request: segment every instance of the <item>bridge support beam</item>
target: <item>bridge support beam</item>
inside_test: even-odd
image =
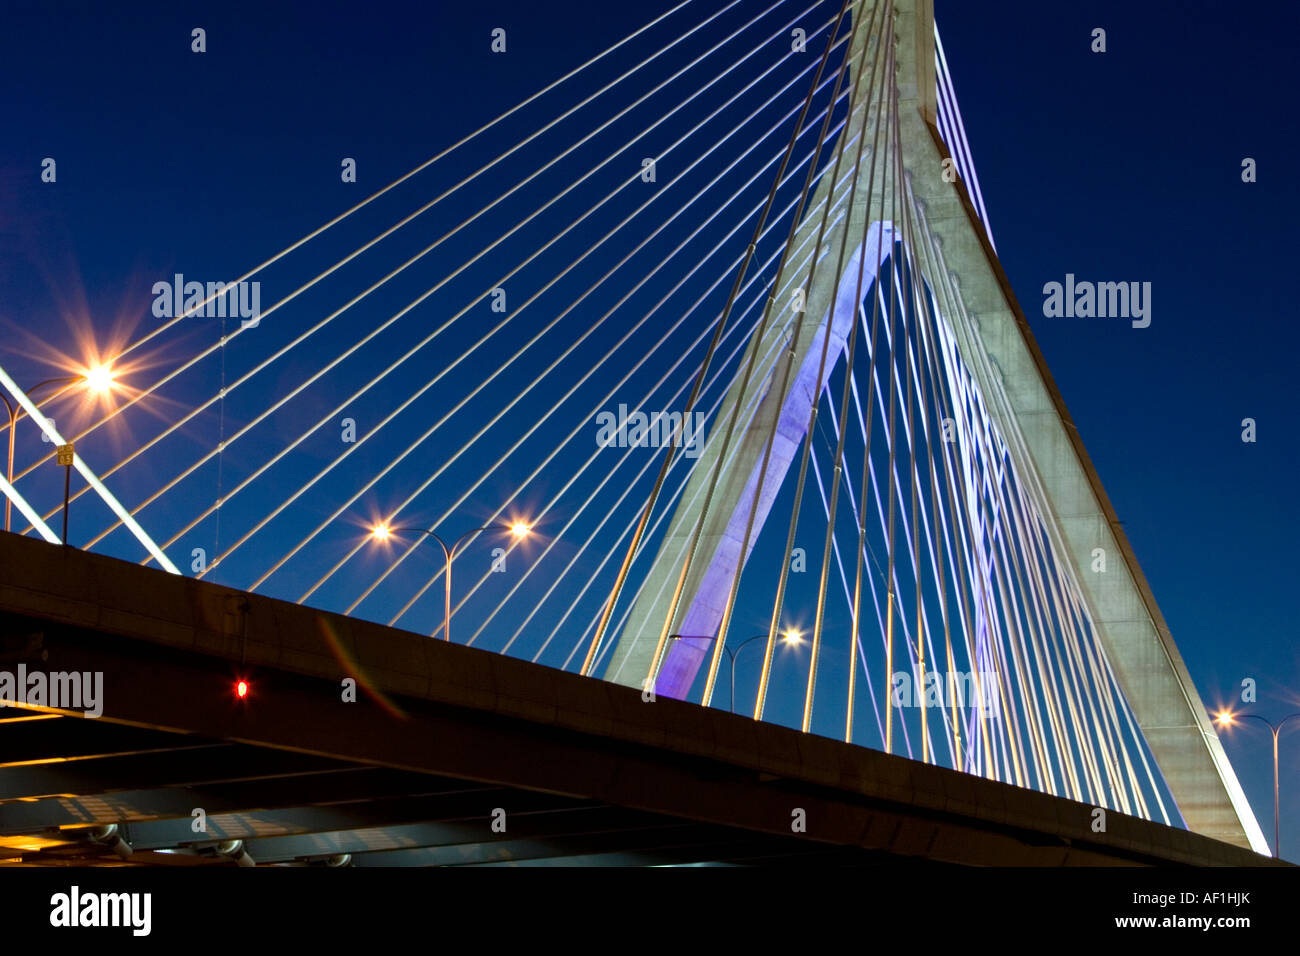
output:
[[[679,699],[686,696],[712,647],[711,636],[717,634],[741,555],[749,513],[755,499],[766,441],[776,416],[776,434],[744,559],[748,557],[802,442],[811,409],[830,371],[846,351],[848,335],[858,316],[856,268],[841,276],[832,309],[827,307],[819,323],[806,322],[792,354],[797,363],[784,396],[778,395],[772,375],[781,375],[774,360],[791,355],[775,356],[764,380],[753,379],[742,397],[738,382],[723,405],[717,422],[726,422],[739,401],[743,413],[757,401],[757,412],[738,428],[737,451],[725,469],[704,526],[699,551],[671,632],[683,638],[672,643],[656,676],[656,693]],[[705,495],[708,477],[722,452],[720,440],[706,444],[663,545],[656,568],[638,600],[609,671],[621,683],[639,686],[645,678],[670,604],[674,584],[700,510],[689,505]],[[891,252],[895,236],[892,224],[876,222],[846,261],[857,263],[860,255],[867,264],[862,281],[866,290],[874,279],[877,263]],[[763,337],[763,355],[777,350],[788,328]],[[822,383],[817,380],[828,322],[830,338]],[[815,280],[812,286],[819,295],[824,288]]]
[[[963,360],[975,378],[993,420],[1008,444],[1017,473],[1040,503],[1053,548],[1078,585],[1098,640],[1186,823],[1192,831],[1267,853],[1267,844],[1124,533],[963,184],[943,181],[943,161],[952,157],[935,127],[936,87],[932,0],[895,0],[892,28],[895,39],[902,162],[960,300],[960,314],[949,315]],[[661,693],[679,697],[688,691],[720,619],[718,582],[741,561],[733,520],[750,506],[756,465],[774,416],[781,415],[773,467],[755,519],[755,538],[802,434],[807,411],[795,432],[786,428],[785,410],[795,411],[808,382],[797,373],[786,396],[764,394],[780,380],[781,361],[801,370],[824,334],[825,320],[805,323],[800,339],[778,356],[773,346],[789,335],[788,324],[775,322],[749,349],[759,349],[754,375],[743,396],[737,380],[727,395],[717,422],[725,423],[732,408],[758,406],[708,508],[698,551],[669,632],[698,639],[674,642],[659,675]],[[647,677],[711,467],[721,452],[715,439],[705,446],[606,672],[606,678],[639,687]],[[869,211],[892,184],[877,183],[870,196],[860,189],[849,215],[833,213],[821,254],[837,256],[845,229],[853,249],[868,240]],[[832,184],[825,174],[786,258],[808,256],[825,202],[842,205],[849,186],[844,180]],[[818,268],[807,294],[809,314],[827,316],[834,299],[837,308],[845,279],[832,268]],[[853,104],[838,149],[842,151],[873,132],[876,118],[866,102]],[[882,30],[858,37],[849,53],[851,71],[869,70]],[[776,301],[783,306],[806,279],[806,270],[783,263]],[[1104,574],[1090,571],[1096,547],[1112,557]],[[852,16],[866,23],[874,0],[856,0]],[[942,278],[925,276],[933,288]],[[710,440],[723,432],[716,422]]]
[[[1136,720],[1189,830],[1267,853],[1266,842],[1148,584],[1074,424],[966,189],[959,183],[944,183],[939,173],[950,154],[916,98],[900,105],[904,167],[911,173],[915,196],[925,205],[927,221],[958,284],[963,315],[950,316],[964,360],[975,375],[993,419],[1010,446],[1019,477],[1039,488],[1036,497],[1046,505],[1044,516],[1058,558],[1068,564],[1082,592],[1095,631]],[[900,43],[900,97],[915,89],[916,71],[906,43]],[[1092,572],[1093,548],[1122,559],[1109,562],[1105,573]],[[908,7],[921,7],[915,0],[899,0],[901,27]],[[924,25],[933,37],[933,20]]]
[[[697,550],[668,633],[684,637],[671,642],[655,676],[656,694],[684,698],[712,647],[738,564],[750,508],[755,509],[753,529],[743,560],[747,559],[803,440],[812,405],[846,348],[847,336],[857,318],[858,263],[865,262],[861,292],[867,294],[879,262],[891,253],[896,236],[893,224],[881,221],[881,198],[888,185],[878,177],[870,194],[864,183],[853,195],[852,209],[848,206],[861,141],[863,170],[871,166],[876,125],[869,82],[855,83],[859,63],[869,71],[882,35],[862,28],[847,54],[854,64],[842,82],[851,93],[848,120],[781,264],[767,328],[761,338],[754,335],[690,477],[656,557],[604,673],[605,679],[640,688],[647,680],[691,538],[720,456],[727,456],[705,517]],[[755,492],[774,419],[776,433],[763,487],[755,508]],[[806,312],[796,341],[792,340],[796,293],[802,291]],[[741,411],[730,449],[722,449],[722,437],[737,405]],[[822,383],[817,380],[828,323],[831,327]],[[742,372],[753,359],[753,370],[746,387]],[[783,379],[789,383],[784,394],[776,394]],[[826,223],[819,249],[817,239],[825,217]],[[837,157],[839,176],[832,184]],[[872,7],[865,3],[866,24]]]

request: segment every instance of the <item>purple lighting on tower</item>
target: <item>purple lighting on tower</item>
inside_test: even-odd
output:
[[[699,585],[680,621],[679,633],[683,636],[671,642],[656,679],[656,695],[685,699],[718,631],[736,570],[741,562],[741,546],[761,467],[761,455],[754,465]],[[747,561],[806,430],[811,408],[820,390],[817,379],[827,319],[823,318],[800,367],[793,374],[790,389],[779,415],[767,475],[758,500],[753,529],[744,557]],[[870,226],[867,239],[843,261],[851,265],[840,279],[834,307],[829,313],[831,324],[825,378],[846,350],[847,338],[859,309],[857,263],[864,262],[861,289],[864,294],[871,286],[882,258],[882,244],[886,255],[891,251],[896,237],[892,223],[878,221]],[[749,435],[765,440],[756,430]]]

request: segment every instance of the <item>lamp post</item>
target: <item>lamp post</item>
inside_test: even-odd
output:
[[[1274,795],[1275,834],[1274,849],[1275,857],[1280,859],[1279,765],[1279,737],[1281,729],[1291,720],[1300,719],[1300,713],[1291,714],[1275,725],[1262,716],[1255,714],[1235,714],[1225,711],[1216,715],[1216,721],[1222,726],[1231,726],[1237,718],[1258,720],[1268,727],[1272,736],[1272,747]]]
[[[41,381],[25,392],[30,397],[44,387],[56,384],[65,386],[56,395],[75,383],[84,382],[89,389],[99,392],[107,392],[114,384],[114,376],[109,366],[100,365],[81,375],[58,377]],[[11,487],[13,483],[16,424],[23,411],[22,406],[15,404],[0,390],[0,398],[7,408],[9,420],[7,480]],[[4,530],[10,531],[12,503],[6,495]],[[64,543],[66,543],[66,489],[65,492],[65,524]]]
[[[422,534],[435,540],[443,550],[445,558],[445,619],[444,628],[445,640],[450,641],[451,603],[451,584],[452,562],[460,546],[470,537],[481,532],[496,529],[508,531],[518,539],[526,537],[530,531],[530,526],[523,522],[515,522],[510,525],[493,524],[473,529],[467,532],[459,538],[449,547],[437,533],[431,529],[411,528],[392,528],[385,524],[376,525],[371,532],[372,538],[380,541],[388,539],[393,534],[406,532]]]
[[[722,649],[728,654],[730,670],[730,703],[729,712],[734,713],[735,679],[735,665],[736,659],[744,646],[756,640],[767,639],[768,633],[761,633],[746,639],[736,646],[734,651],[724,644]],[[802,643],[802,635],[796,630],[788,629],[781,634],[781,641],[788,645],[797,645]],[[685,636],[676,634],[670,636],[670,640],[680,640]],[[716,641],[716,635],[707,639]]]

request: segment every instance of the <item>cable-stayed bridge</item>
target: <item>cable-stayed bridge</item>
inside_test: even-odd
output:
[[[238,277],[174,275],[157,284],[151,315],[121,347],[101,347],[116,381],[107,399],[68,410],[75,390],[31,396],[6,371],[0,383],[35,426],[13,431],[24,464],[3,487],[14,508],[12,531],[57,541],[63,491],[49,481],[55,446],[71,442],[84,483],[70,495],[70,543],[170,572],[630,687],[627,701],[682,716],[672,697],[858,747],[870,767],[877,751],[1073,801],[1072,838],[1094,833],[1097,808],[1267,853],[1265,841],[1003,273],[932,12],[927,2],[735,3],[717,9],[683,2]],[[222,640],[164,640],[172,649],[323,678],[285,645],[270,659],[248,654],[249,613],[237,600],[201,615],[164,608],[158,618]],[[81,648],[87,629],[146,639],[120,620],[61,616],[33,583],[3,604],[22,638],[55,624],[49,660],[113,662]],[[339,668],[397,713],[392,661],[326,632]],[[117,704],[116,721],[231,740],[255,738],[219,721],[192,726]],[[190,816],[144,798],[82,819],[84,823]],[[449,572],[423,531],[460,542]],[[68,822],[28,811],[7,833]],[[267,746],[325,753],[306,739],[256,739]],[[156,847],[202,843],[178,831]],[[555,779],[512,782],[565,793]],[[754,748],[786,745],[763,730]],[[394,754],[387,766],[429,772]],[[196,694],[202,676],[174,677]],[[455,771],[491,780],[492,769]]]

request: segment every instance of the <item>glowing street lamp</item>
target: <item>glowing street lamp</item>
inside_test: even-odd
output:
[[[1274,849],[1275,858],[1280,858],[1279,772],[1279,764],[1278,747],[1280,731],[1289,721],[1300,718],[1300,713],[1291,714],[1275,725],[1263,717],[1255,714],[1234,714],[1228,711],[1223,711],[1215,716],[1216,722],[1222,727],[1232,727],[1235,719],[1255,719],[1265,724],[1271,732],[1273,747],[1272,751],[1273,767],[1275,832]]]
[[[110,364],[100,364],[87,369],[85,374],[52,378],[39,382],[27,391],[29,398],[41,389],[51,385],[64,385],[55,396],[76,383],[83,383],[87,389],[102,395],[109,393],[117,382]],[[7,395],[0,391],[0,396],[7,408],[9,415],[7,478],[9,485],[13,485],[16,422],[23,412],[22,406],[12,403]],[[5,509],[5,530],[10,531],[12,503],[6,496]],[[66,544],[67,490],[65,486],[64,543]],[[70,470],[65,476],[66,487],[70,474]]]
[[[89,389],[100,394],[106,394],[111,391],[115,383],[115,374],[110,365],[99,365],[90,369],[81,378]]]
[[[760,639],[767,640],[768,633],[761,633],[746,639],[736,646],[734,651],[729,647],[723,644],[723,649],[728,655],[730,667],[730,712],[734,714],[735,682],[735,666],[736,658],[745,645]],[[780,641],[787,646],[800,646],[803,642],[802,634],[796,629],[787,629],[780,634]],[[670,635],[670,640],[678,640],[683,639],[684,635]],[[716,640],[716,636],[706,638],[709,640]]]
[[[369,536],[376,541],[386,541],[396,533],[414,533],[423,534],[435,540],[443,550],[445,558],[445,615],[444,632],[446,641],[450,641],[451,603],[451,584],[452,562],[461,545],[470,537],[483,531],[496,530],[507,531],[520,541],[531,533],[531,526],[521,521],[516,521],[509,525],[493,524],[473,529],[465,533],[449,547],[437,533],[430,529],[408,528],[393,528],[385,523],[374,525]]]

